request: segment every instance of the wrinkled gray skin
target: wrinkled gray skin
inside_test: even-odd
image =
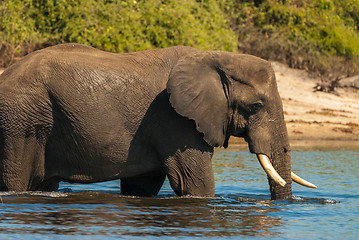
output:
[[[152,196],[157,194],[167,176],[176,195],[214,196],[215,183],[211,162],[214,147],[221,146],[227,147],[229,136],[245,137],[251,152],[266,154],[271,160],[274,167],[287,183],[284,188],[269,180],[272,199],[283,199],[291,197],[290,153],[281,100],[278,93],[274,73],[269,63],[253,56],[218,51],[206,52],[187,47],[177,47],[124,54],[113,54],[76,44],[65,44],[44,49],[31,54],[9,68],[0,77],[0,190],[10,191],[44,190],[57,190],[59,182],[88,183],[121,179],[121,192],[126,195]]]

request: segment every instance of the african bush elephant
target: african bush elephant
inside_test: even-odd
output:
[[[248,143],[250,151],[257,154],[268,176],[272,199],[283,199],[291,197],[291,173],[290,150],[281,102],[277,89],[274,72],[268,62],[253,56],[220,51],[201,51],[188,47],[176,47],[123,54],[108,53],[81,44],[63,44],[34,52],[7,69],[0,77],[0,190],[22,191],[33,190],[57,190],[60,181],[83,183],[90,183],[117,179],[121,179],[121,192],[126,195],[152,196],[157,194],[167,176],[176,195],[214,196],[215,182],[211,162],[214,147],[228,146],[229,136],[244,137]]]

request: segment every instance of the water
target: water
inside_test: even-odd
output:
[[[120,182],[116,181],[85,185],[61,183],[59,192],[47,193],[40,192],[28,193],[2,193],[4,205],[0,207],[0,239],[156,239],[194,239],[268,239],[359,239],[359,147],[357,141],[349,145],[336,146],[336,143],[325,146],[308,147],[307,145],[294,147],[292,153],[292,168],[297,174],[316,184],[319,188],[315,190],[293,185],[294,199],[282,201],[271,201],[265,174],[260,168],[255,156],[251,154],[242,146],[230,146],[227,150],[217,149],[213,162],[216,178],[216,197],[212,198],[175,197],[167,181],[157,198],[124,197],[120,195]]]

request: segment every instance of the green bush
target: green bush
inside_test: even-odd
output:
[[[334,79],[359,73],[359,0],[265,0],[249,1],[241,0],[231,1],[227,0],[224,5],[231,10],[232,20],[235,24],[235,29],[239,37],[239,47],[240,51],[253,54],[268,59],[287,63],[292,67],[306,69],[330,81]]]
[[[267,34],[279,32],[283,33],[283,37],[292,40],[304,41],[316,48],[319,51],[334,55],[359,55],[359,0],[323,0],[313,1],[305,0],[299,1],[267,0],[258,5],[251,1],[244,3],[238,0],[237,12],[234,12],[237,16],[239,24],[250,24],[263,30]]]
[[[305,69],[330,80],[359,73],[359,0],[192,0],[49,0],[2,0],[0,4],[0,66],[5,66],[14,61],[14,57],[21,57],[29,52],[46,46],[64,42],[72,42],[83,43],[101,49],[114,52],[124,52],[179,45],[186,45],[205,50],[212,49],[244,52],[268,59],[287,63],[292,67]]]
[[[20,55],[28,52],[27,48],[34,49],[39,48],[43,45],[50,45],[63,42],[74,42],[86,44],[98,48],[114,52],[124,52],[179,45],[186,45],[206,50],[211,49],[235,51],[237,44],[237,37],[230,27],[226,16],[215,0],[200,1],[190,0],[177,1],[173,0],[162,1],[158,0],[133,0],[129,1],[109,0],[6,0],[0,2],[0,42]]]

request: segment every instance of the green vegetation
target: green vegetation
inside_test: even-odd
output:
[[[226,8],[231,11],[232,19],[232,25],[239,37],[238,46],[240,51],[250,53],[264,58],[288,63],[289,66],[308,70],[319,75],[325,80],[333,81],[339,78],[359,73],[359,0],[265,0],[255,1],[227,1]]]
[[[0,2],[0,66],[7,66],[17,58],[42,47],[64,42],[77,42],[113,52],[124,52],[179,45],[186,45],[205,50],[212,49],[243,52],[253,54],[268,59],[287,63],[292,67],[306,69],[324,78],[333,81],[341,77],[359,73],[359,0],[253,0],[180,0],[133,0],[127,1],[109,0],[4,0]]]
[[[215,0],[200,2],[192,0],[169,0],[165,1],[151,0],[142,1],[96,0],[6,0],[0,2],[0,41],[3,45],[3,51],[7,50],[8,57],[5,62],[2,56],[3,66],[12,61],[11,53],[15,52],[15,56],[20,56],[34,49],[63,42],[75,42],[90,45],[97,48],[115,52],[124,52],[180,45],[187,45],[206,50],[211,49],[235,51],[237,39],[235,33],[231,30],[222,10]]]

